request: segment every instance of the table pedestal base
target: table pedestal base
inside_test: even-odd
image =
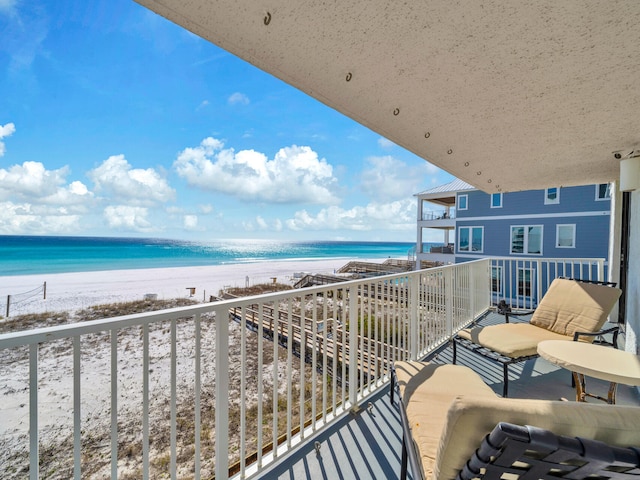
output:
[[[576,388],[576,401],[581,402],[586,402],[586,397],[596,398],[596,399],[607,402],[609,404],[615,404],[617,387],[617,382],[610,382],[610,384],[607,398],[586,392],[586,387],[585,376],[576,372],[572,372]]]

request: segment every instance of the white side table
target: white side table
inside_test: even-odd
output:
[[[584,402],[587,396],[605,401],[610,404],[615,404],[616,390],[619,383],[635,386],[640,386],[640,356],[613,348],[584,342],[557,340],[547,340],[539,343],[537,350],[541,357],[556,365],[571,371],[574,377],[576,386],[576,401]],[[586,392],[585,381],[585,375],[611,382],[607,398],[592,394]]]

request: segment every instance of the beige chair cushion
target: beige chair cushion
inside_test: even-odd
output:
[[[530,324],[520,323],[507,323],[482,327],[476,327],[459,331],[458,336],[466,339],[483,346],[508,357],[515,358],[537,354],[537,346],[540,341],[547,340],[571,340],[573,339]]]
[[[455,478],[457,473],[489,432],[500,422],[506,422],[548,429],[557,434],[591,438],[624,447],[640,445],[640,407],[555,401],[498,398],[473,370],[461,365],[437,365],[424,362],[395,362],[395,368],[400,392],[405,406],[414,444],[417,449],[425,478],[440,480]]]
[[[531,319],[531,324],[562,335],[572,336],[576,331],[587,332],[595,332],[601,329],[614,305],[620,296],[621,292],[618,288],[563,279],[555,279],[535,310]]]
[[[556,434],[591,438],[622,447],[640,446],[640,408],[632,406],[604,405],[571,402],[515,399],[468,395],[455,397],[448,411],[431,478],[438,480],[455,478],[457,473],[479,445],[484,436],[490,432],[498,422],[506,422],[524,425],[530,425],[550,430]]]
[[[493,390],[483,382],[481,378],[472,370],[466,367],[458,365],[438,365],[421,362],[396,362],[395,367],[400,393],[406,408],[407,416],[412,433],[412,437],[419,453],[419,458],[424,470],[425,478],[431,476],[441,436],[447,417],[447,413],[453,399],[462,392],[470,397],[487,398],[496,398]]]

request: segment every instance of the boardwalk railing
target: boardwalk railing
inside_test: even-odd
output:
[[[0,458],[4,471],[29,472],[29,477],[82,478],[89,476],[119,478],[207,478],[250,477],[348,411],[355,408],[387,382],[390,364],[397,359],[418,359],[447,342],[455,332],[490,309],[492,263],[488,259],[449,266],[148,313],[0,335],[0,378],[12,379],[3,412],[3,447]]]

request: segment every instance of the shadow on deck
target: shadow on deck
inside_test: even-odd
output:
[[[391,405],[388,385],[366,400],[360,413],[347,415],[318,435],[308,439],[295,451],[255,478],[263,479],[398,479],[400,470],[402,433],[397,404]],[[557,399],[564,398],[575,402],[575,390],[571,385],[571,376],[569,372],[553,365],[542,358],[510,366],[509,394],[511,398]],[[458,349],[458,363],[474,369],[499,396],[502,392],[502,367],[472,353]],[[625,385],[618,385],[617,404],[640,406],[640,396],[637,390]],[[452,363],[452,348],[447,346],[425,360],[440,364]],[[587,378],[587,389],[606,396],[608,382]],[[491,314],[478,323],[485,324],[501,322],[503,317]],[[318,453],[314,447],[317,441],[321,445]],[[366,408],[370,401],[372,409]]]

